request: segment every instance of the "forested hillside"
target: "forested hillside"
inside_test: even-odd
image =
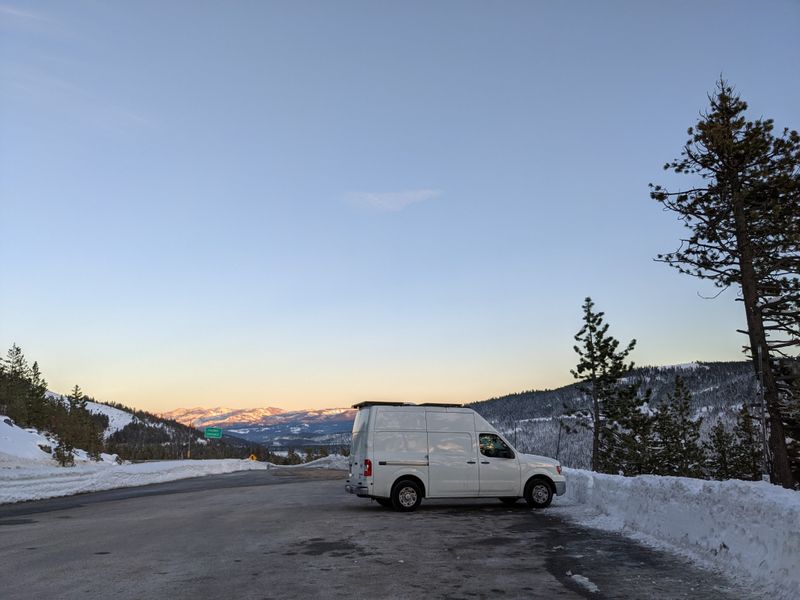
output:
[[[515,442],[521,451],[557,457],[566,465],[578,468],[588,468],[590,462],[591,430],[576,426],[575,412],[589,408],[589,397],[580,391],[580,384],[576,383],[555,390],[527,391],[490,399],[469,405]],[[701,434],[704,440],[708,439],[714,425],[721,421],[731,430],[739,408],[744,404],[752,405],[759,403],[758,386],[751,362],[727,362],[693,363],[676,366],[635,368],[626,379],[631,383],[640,382],[640,389],[650,389],[653,395],[648,403],[650,410],[656,411],[674,389],[676,376],[681,376],[691,395],[690,405],[693,418],[703,417],[701,424]]]

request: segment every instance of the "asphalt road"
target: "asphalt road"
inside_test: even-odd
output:
[[[430,598],[453,599],[500,598],[669,598],[738,599],[752,597],[725,580],[670,555],[644,547],[621,536],[575,527],[545,511],[530,511],[523,506],[509,508],[493,500],[425,501],[417,513],[401,514],[344,493],[341,472],[307,470],[295,473],[254,471],[12,505],[0,506],[0,597],[4,600],[51,598],[66,599],[199,599]],[[590,591],[581,577],[598,587]]]

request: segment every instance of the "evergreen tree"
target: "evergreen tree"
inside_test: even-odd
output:
[[[782,373],[780,357],[788,358],[790,349],[799,347],[798,318],[800,311],[800,197],[800,134],[785,128],[781,136],[773,135],[773,120],[748,121],[745,116],[747,105],[722,79],[709,99],[710,109],[688,133],[690,137],[680,157],[665,165],[666,169],[695,178],[690,189],[673,192],[659,186],[652,187],[651,197],[679,216],[691,233],[676,251],[657,258],[687,274],[712,281],[721,291],[732,286],[740,288],[747,324],[748,350],[756,371],[764,380],[764,396],[769,416],[769,442],[772,460],[770,467],[773,482],[792,489],[795,483],[787,451],[784,430],[800,400],[794,384],[800,375]]]
[[[735,473],[737,478],[748,480],[760,480],[762,471],[762,458],[761,443],[753,423],[754,419],[749,413],[747,405],[743,404],[737,418],[733,433],[735,440],[734,450],[732,460],[732,469]]]
[[[579,357],[579,361],[575,369],[570,371],[575,378],[585,383],[582,389],[591,399],[591,408],[586,416],[591,418],[593,435],[592,444],[592,469],[596,471],[601,467],[601,430],[605,417],[606,405],[609,399],[618,393],[619,380],[633,368],[633,363],[625,363],[627,356],[634,349],[636,341],[632,340],[625,349],[619,351],[619,342],[612,336],[608,334],[609,325],[603,322],[604,312],[594,312],[594,303],[588,296],[582,306],[584,324],[574,338],[579,344],[573,347]]]
[[[705,457],[700,440],[700,430],[703,418],[693,420],[691,416],[691,395],[682,378],[676,376],[674,392],[668,395],[666,402],[661,406],[655,420],[655,428],[658,439],[658,447],[655,473],[662,475],[702,477]]]
[[[712,429],[709,439],[704,445],[707,455],[706,465],[709,476],[718,480],[726,480],[736,477],[736,473],[734,467],[735,456],[736,452],[734,435],[727,431],[722,422],[718,422]]]
[[[86,410],[86,399],[79,385],[76,384],[68,397],[68,399],[70,406],[70,410]]]
[[[649,409],[651,394],[649,388],[641,395],[639,383],[617,387],[614,394],[606,400],[606,419],[602,422],[600,439],[601,443],[599,470],[603,472],[632,476],[653,473],[656,459],[656,447],[654,431],[654,421]]]

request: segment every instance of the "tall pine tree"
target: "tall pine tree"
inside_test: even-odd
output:
[[[625,361],[635,346],[637,340],[633,340],[623,349],[619,350],[619,341],[608,333],[609,325],[604,322],[604,312],[595,312],[593,299],[587,297],[583,305],[583,325],[574,338],[578,344],[573,347],[580,359],[575,369],[570,371],[573,376],[584,383],[582,389],[591,399],[591,408],[588,415],[591,419],[593,435],[592,442],[592,469],[596,471],[600,468],[601,458],[601,430],[606,417],[607,402],[618,393],[620,381],[635,366]]]
[[[786,129],[778,136],[773,134],[773,120],[748,121],[745,116],[747,105],[722,79],[709,99],[710,108],[688,132],[689,136],[680,157],[665,165],[665,169],[694,178],[688,190],[670,191],[660,186],[652,186],[651,197],[678,215],[691,232],[676,251],[657,257],[686,274],[712,281],[721,291],[732,286],[740,290],[745,312],[749,342],[746,348],[757,372],[764,380],[764,395],[769,415],[769,437],[772,482],[791,488],[796,486],[787,452],[784,432],[793,410],[800,402],[795,385],[798,375],[785,373],[782,362],[796,363],[800,339],[798,324],[800,312],[800,146],[800,134]]]

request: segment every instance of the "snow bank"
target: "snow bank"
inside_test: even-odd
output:
[[[759,585],[774,598],[800,598],[800,493],[762,482],[726,481],[721,482],[675,477],[643,476],[629,478],[564,468],[567,479],[567,494],[556,499],[553,505],[558,514],[586,526],[621,532],[653,545],[675,551],[706,566]]]
[[[338,454],[334,454],[305,463],[294,465],[276,465],[270,464],[271,468],[301,468],[305,467],[322,468],[338,470],[349,470],[349,458]]]
[[[234,459],[190,460],[162,461],[122,465],[98,463],[78,465],[74,467],[30,467],[8,466],[0,460],[0,503],[5,503],[39,499],[89,492],[159,483],[187,478],[228,473],[245,470],[266,470],[270,465],[262,462]]]

